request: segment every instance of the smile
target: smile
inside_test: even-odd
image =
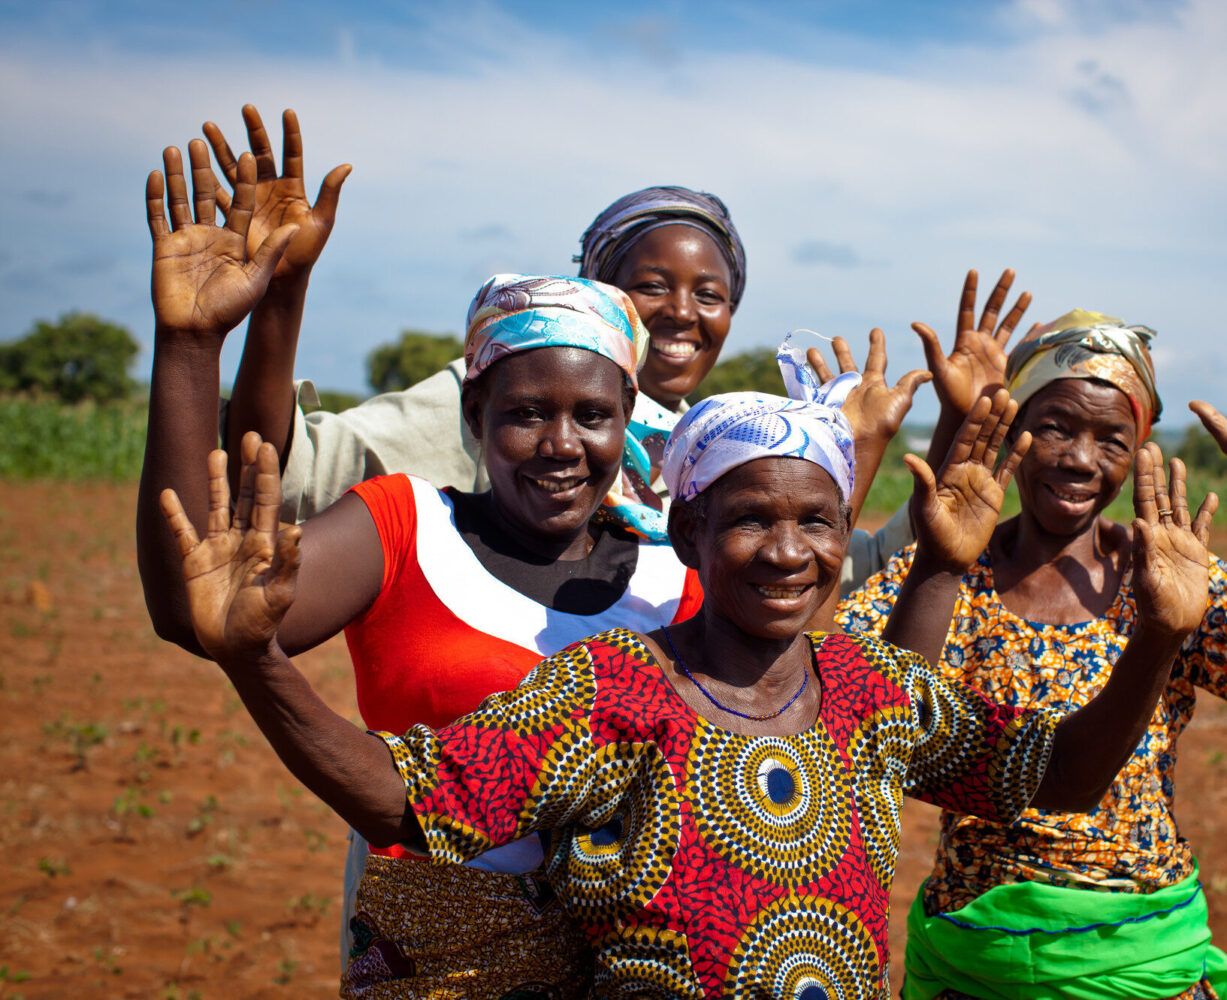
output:
[[[764,597],[770,599],[791,599],[798,598],[809,589],[810,584],[799,584],[788,586],[776,586],[770,587],[762,585],[754,585],[756,590]]]
[[[691,358],[698,352],[698,345],[692,342],[674,340],[652,339],[650,345],[652,350],[667,357],[682,360]]]
[[[586,482],[586,477],[570,477],[565,479],[548,479],[531,478],[530,481],[538,488],[544,492],[551,494],[560,494],[572,490]]]
[[[1071,504],[1079,504],[1094,500],[1097,492],[1091,491],[1080,491],[1064,489],[1059,489],[1051,485],[1047,485],[1047,489],[1058,499]]]

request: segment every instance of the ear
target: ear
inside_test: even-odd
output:
[[[685,502],[676,502],[670,505],[667,529],[670,542],[679,560],[687,567],[698,571],[700,567],[699,548],[697,544],[697,536],[699,528],[699,522],[691,505]]]
[[[475,439],[480,442],[483,437],[483,423],[485,399],[485,394],[481,388],[481,378],[477,381],[464,383],[461,388],[461,405],[463,417]]]

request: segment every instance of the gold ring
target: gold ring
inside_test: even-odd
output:
[[[1171,509],[1159,509],[1157,512],[1159,517],[1168,517],[1172,516],[1173,512]]]

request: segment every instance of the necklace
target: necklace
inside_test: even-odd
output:
[[[662,629],[671,651],[678,665],[686,676],[704,696],[709,701],[718,708],[727,713],[750,721],[763,721],[775,718],[783,714],[800,696],[807,687],[809,673],[808,668],[804,673],[801,686],[793,696],[780,708],[774,712],[763,714],[754,714],[744,713],[725,706],[703,687],[685,665],[682,659],[678,653],[667,628],[662,625]]]

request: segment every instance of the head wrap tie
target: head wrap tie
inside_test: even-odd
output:
[[[724,254],[729,265],[731,278],[730,301],[735,309],[744,292],[746,264],[743,244],[723,202],[717,196],[676,186],[647,188],[624,196],[607,207],[590,225],[581,238],[581,253],[572,259],[580,265],[580,276],[611,283],[625,254],[645,234],[653,229],[676,224],[691,226],[708,234]]]
[[[795,457],[814,462],[829,473],[846,501],[850,499],[854,481],[854,442],[852,428],[840,409],[851,390],[861,383],[859,373],[847,372],[820,386],[801,349],[790,347],[791,333],[776,355],[790,399],[757,392],[736,392],[712,396],[693,406],[678,423],[666,448],[662,472],[673,500],[687,500],[696,496],[731,469],[761,457]]]
[[[648,336],[628,295],[620,289],[581,278],[500,274],[489,279],[476,294],[469,308],[464,348],[466,367],[465,382],[471,381],[502,357],[521,351],[545,347],[572,347],[590,350],[614,362],[638,389],[636,372],[647,349]]]
[[[1156,388],[1154,368],[1148,346],[1156,332],[1145,326],[1126,326],[1121,320],[1094,312],[1075,310],[1048,324],[1033,329],[1010,353],[1006,369],[1006,387],[1021,407],[1034,394],[1052,382],[1062,379],[1098,379],[1112,384],[1129,399],[1137,427],[1139,445],[1149,436],[1151,425],[1159,419],[1163,407]]]

